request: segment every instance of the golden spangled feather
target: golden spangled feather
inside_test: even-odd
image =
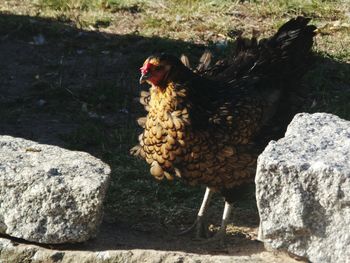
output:
[[[145,108],[149,106],[150,97],[150,93],[146,91],[141,91],[139,100],[141,104],[145,106]]]
[[[160,140],[161,139],[163,135],[163,131],[161,126],[159,125],[157,125],[156,128],[156,133],[154,134],[157,140]]]
[[[173,180],[174,178],[170,173],[166,172],[164,172],[165,177],[169,180]]]
[[[199,61],[199,65],[198,65],[196,70],[199,72],[201,72],[207,70],[211,62],[212,57],[212,53],[208,50],[205,50],[205,51],[202,55]]]
[[[146,117],[142,117],[138,119],[137,118],[137,122],[140,127],[145,128],[145,126],[147,118]]]
[[[176,142],[176,140],[171,136],[167,135],[166,140],[169,145],[174,145]]]
[[[182,54],[180,59],[181,61],[186,67],[191,68],[189,60],[187,56],[183,54]]]
[[[134,147],[130,149],[130,154],[135,156],[139,156],[141,150],[141,146],[139,145],[138,145],[134,146]]]
[[[222,154],[226,157],[229,157],[233,155],[235,153],[233,148],[228,146],[227,146],[222,150]]]
[[[166,120],[164,124],[165,128],[169,129],[173,129],[174,128],[174,124],[172,118],[168,118],[167,122]]]
[[[172,130],[168,130],[168,136],[169,134],[172,138],[176,139],[177,137],[177,131],[174,129],[170,129]]]
[[[173,122],[176,130],[181,130],[181,129],[183,126],[182,122],[180,121],[182,120],[176,117],[173,117]]]
[[[168,160],[165,160],[164,166],[166,169],[170,169],[172,167],[172,163]]]
[[[164,175],[164,172],[160,165],[159,165],[157,161],[153,161],[151,165],[150,172],[155,178],[159,180],[163,179]]]
[[[146,91],[141,91],[140,94],[141,97],[149,97],[150,96],[150,92]]]

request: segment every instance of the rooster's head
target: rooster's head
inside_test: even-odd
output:
[[[147,58],[140,69],[141,73],[140,84],[146,82],[152,85],[160,87],[165,86],[171,81],[175,74],[173,74],[184,66],[178,58],[174,56],[163,53],[159,55],[153,55]]]

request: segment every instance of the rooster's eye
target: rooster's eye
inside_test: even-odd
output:
[[[161,69],[163,67],[161,66],[157,66],[153,68],[155,69],[153,70],[157,71]]]

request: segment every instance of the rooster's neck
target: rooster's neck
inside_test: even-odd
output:
[[[173,83],[168,83],[165,87],[153,86],[151,87],[150,92],[151,96],[150,105],[150,110],[155,112],[154,113],[156,114],[160,112],[172,112],[183,108],[183,104],[184,98],[186,95],[184,90],[179,91],[175,86]]]

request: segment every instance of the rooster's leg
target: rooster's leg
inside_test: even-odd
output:
[[[220,242],[220,245],[225,245],[226,229],[228,223],[232,209],[232,205],[226,201],[225,202],[224,211],[220,228],[216,234],[212,237],[207,240],[203,241],[204,244]]]
[[[214,236],[212,239],[220,241],[222,243],[223,243],[226,235],[226,230],[228,222],[229,222],[232,209],[232,205],[226,201],[225,202],[225,203],[223,215],[221,225],[219,230]]]
[[[204,236],[204,237],[208,237],[208,235],[207,231],[208,231],[207,227],[205,223],[205,219],[206,211],[209,206],[209,204],[213,193],[207,186],[201,206],[197,215],[197,218],[191,227],[179,233],[179,235],[183,235],[188,233],[194,230],[195,232],[195,237],[199,239],[200,238]]]

